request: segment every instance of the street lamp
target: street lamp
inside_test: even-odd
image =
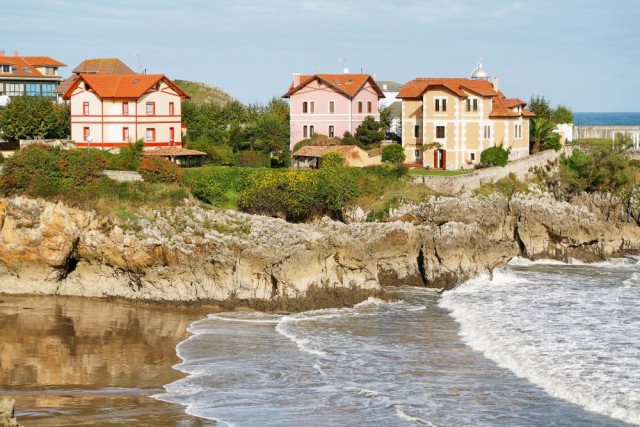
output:
[[[90,135],[86,137],[85,140],[87,143],[87,151],[91,150],[90,149],[90,144],[93,140],[91,136]]]

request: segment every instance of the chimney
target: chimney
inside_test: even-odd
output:
[[[14,50],[14,57],[19,57],[19,52],[18,50]]]
[[[344,75],[345,74],[348,74],[349,72],[348,66],[347,68],[346,66],[343,70]]]
[[[0,52],[0,57],[2,57],[6,56],[5,52],[6,51],[2,50]]]
[[[296,87],[300,84],[301,76],[301,74],[296,72],[294,72],[293,75],[293,86]]]
[[[494,77],[493,81],[493,85],[494,89],[496,92],[499,91],[499,81],[498,77]]]
[[[387,84],[383,84],[383,91],[387,91],[388,89],[388,88]]]

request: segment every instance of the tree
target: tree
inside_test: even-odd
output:
[[[406,156],[405,155],[404,150],[401,145],[397,144],[394,144],[386,146],[382,149],[382,161],[391,163],[396,166],[402,164],[405,160]]]
[[[537,153],[546,148],[554,148],[549,146],[554,144],[554,142],[558,142],[555,135],[557,135],[553,131],[556,127],[554,123],[549,120],[542,117],[537,117],[530,120],[530,153],[533,154]]]
[[[371,116],[367,116],[356,130],[355,137],[357,145],[364,149],[369,149],[378,145],[386,137],[381,123],[377,121]]]
[[[558,124],[573,123],[574,120],[573,111],[566,106],[562,105],[558,105],[558,106],[551,114],[551,121]]]
[[[551,119],[551,109],[548,101],[542,96],[536,95],[538,96],[532,96],[529,103],[528,108],[534,113],[535,113],[537,118],[543,118],[549,120]]]
[[[343,158],[339,152],[335,151],[329,151],[322,156],[322,168],[328,169],[333,168],[343,167],[345,162],[344,158]]]
[[[380,106],[379,109],[380,118],[380,122],[382,126],[385,131],[386,132],[390,131],[393,119],[391,108],[388,106]]]
[[[5,108],[0,118],[0,130],[6,140],[14,142],[20,139],[34,138],[53,138],[62,137],[69,134],[68,126],[65,125],[69,119],[64,117],[67,110],[61,110],[47,98],[30,96],[20,96],[18,97],[12,97],[11,100]]]
[[[274,113],[260,114],[252,126],[252,134],[256,147],[261,150],[269,153],[283,149],[285,145],[289,143],[289,134],[290,130],[287,122],[282,120],[281,117]]]
[[[343,145],[357,145],[357,142],[353,135],[348,131],[345,131],[342,138],[341,143]]]

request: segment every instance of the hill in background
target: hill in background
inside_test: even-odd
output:
[[[203,83],[176,79],[173,81],[191,97],[191,102],[198,105],[209,103],[224,105],[235,99],[229,94],[220,88]]]

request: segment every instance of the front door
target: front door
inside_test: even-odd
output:
[[[434,151],[434,169],[442,169],[442,170],[446,169],[446,150],[442,149],[438,149]]]

